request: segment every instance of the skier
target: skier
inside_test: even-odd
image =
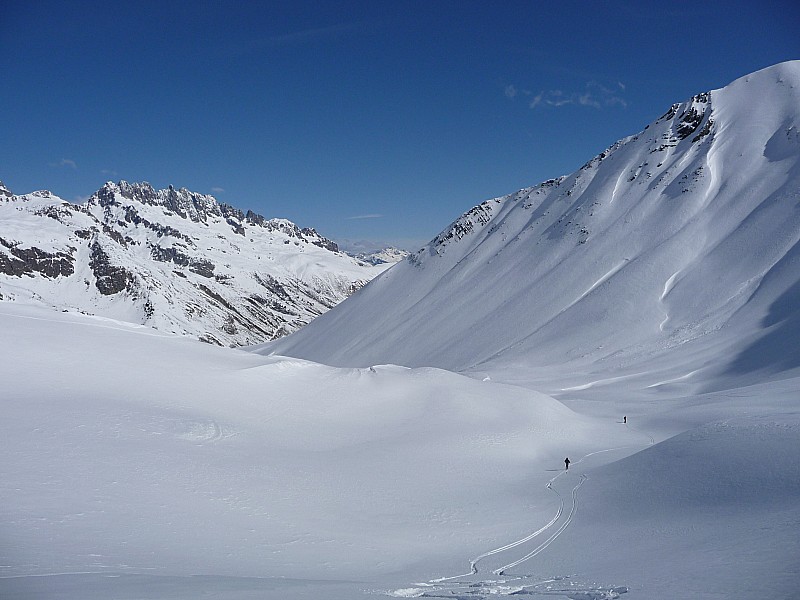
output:
[[[565,461],[565,470],[568,470],[569,468],[570,461],[568,457],[566,457],[564,463]]]
[[[627,416],[624,416],[623,419],[623,423],[626,424],[627,422]]]

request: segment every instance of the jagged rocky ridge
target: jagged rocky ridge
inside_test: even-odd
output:
[[[108,182],[83,204],[73,204],[45,191],[16,196],[0,182],[0,300],[39,302],[61,310],[74,310],[138,323],[224,345],[242,345],[275,339],[297,329],[344,299],[389,265],[374,266],[341,253],[336,244],[310,228],[301,228],[286,219],[267,219],[251,211],[243,212],[210,196],[172,187],[157,191],[149,183]]]

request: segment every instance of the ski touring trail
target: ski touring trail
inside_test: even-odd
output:
[[[583,600],[613,600],[628,592],[627,586],[598,586],[580,582],[567,575],[546,577],[529,574],[509,574],[508,571],[545,552],[552,543],[567,530],[576,515],[579,505],[579,490],[589,477],[585,471],[575,475],[564,469],[547,481],[546,488],[558,497],[558,507],[552,518],[540,528],[520,539],[482,553],[469,561],[469,571],[458,575],[440,577],[416,584],[412,587],[390,591],[386,595],[403,598],[448,598],[478,600],[505,595],[524,595],[576,598]],[[651,435],[628,425],[627,420],[624,424],[627,431],[649,438],[647,444],[631,444],[589,452],[570,464],[574,473],[581,464],[589,462],[595,456],[620,451],[651,446],[656,442]],[[495,578],[477,578],[480,572],[479,564],[492,557],[506,556],[517,548],[518,557],[490,571]],[[520,556],[532,543],[536,545]]]

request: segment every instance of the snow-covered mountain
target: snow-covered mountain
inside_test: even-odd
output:
[[[165,331],[190,335],[211,343],[243,345],[277,338],[296,329],[325,312],[390,265],[375,266],[342,254],[334,243],[311,229],[301,228],[286,219],[270,219],[220,203],[213,197],[181,189],[156,190],[147,183],[106,183],[83,204],[71,204],[46,191],[16,196],[0,183],[0,299],[37,302],[61,310],[73,310],[150,326]]]
[[[651,378],[651,384],[673,378],[706,379],[718,376],[743,381],[800,366],[800,121],[800,60],[755,72],[726,86],[673,105],[638,134],[620,140],[573,173],[475,206],[457,219],[423,249],[299,332],[260,349],[337,365],[359,366],[388,363],[478,372],[516,365],[536,380],[536,373],[583,372],[590,382],[606,371]],[[697,362],[698,350],[714,347],[715,353]],[[666,355],[681,357],[676,361],[661,360]]]
[[[447,363],[469,374],[394,365],[345,368],[215,346],[120,321],[15,302],[0,302],[0,565],[2,599],[99,600],[107,598],[269,600],[541,597],[577,600],[648,600],[797,597],[800,586],[800,461],[795,460],[800,432],[798,281],[798,98],[800,62],[776,66],[674,107],[642,133],[613,146],[575,174],[475,207],[427,246],[300,331],[268,346],[312,353],[312,339],[323,362]],[[25,259],[7,250],[4,265],[61,273],[92,248],[42,245]],[[91,203],[59,218],[103,231],[102,209]],[[65,225],[54,218],[13,220],[42,228],[41,241]],[[39,196],[3,203],[4,212],[47,203]],[[149,223],[162,223],[163,206],[142,204]],[[226,219],[207,217],[212,234],[231,226]],[[245,261],[224,244],[214,256]],[[108,269],[101,286],[128,279]]]
[[[393,264],[401,261],[407,258],[411,253],[407,251],[392,247],[388,247],[374,252],[350,254],[359,260],[374,265],[387,264]]]

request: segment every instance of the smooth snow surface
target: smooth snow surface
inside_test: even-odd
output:
[[[618,401],[583,396],[573,401],[577,413],[552,398],[524,388],[477,380],[440,370],[381,366],[345,369],[215,347],[110,320],[0,303],[0,329],[7,335],[0,364],[4,408],[0,489],[0,598],[40,598],[331,598],[445,596],[478,598],[513,593],[588,598],[671,598],[679,585],[694,598],[742,597],[741,592],[788,598],[800,579],[797,560],[800,513],[800,464],[795,460],[800,424],[797,379],[689,398],[617,387]],[[571,457],[570,471],[563,471],[565,455]]]
[[[727,88],[674,107],[641,135],[617,144],[576,174],[473,209],[410,261],[395,266],[348,300],[290,338],[254,353],[211,346],[137,325],[14,302],[0,302],[0,428],[0,599],[223,599],[493,598],[503,596],[581,600],[788,599],[800,595],[800,352],[798,324],[800,202],[797,132],[800,63],[788,63],[745,77]],[[279,349],[309,356],[336,367],[268,353]]]

